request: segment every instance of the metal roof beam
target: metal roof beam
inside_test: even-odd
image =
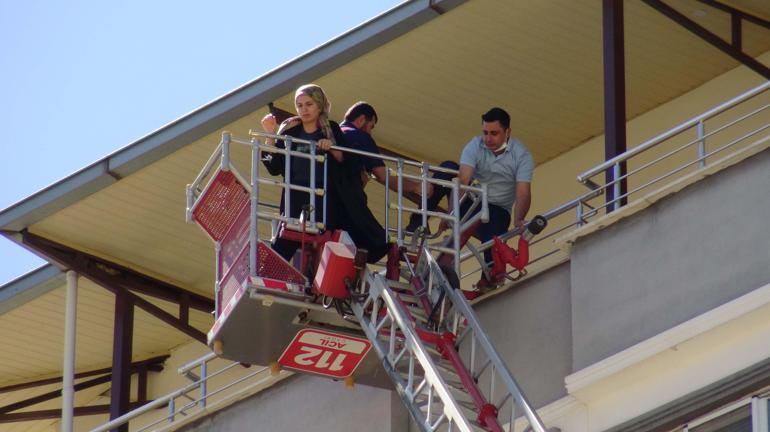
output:
[[[62,394],[62,389],[56,389],[56,390],[39,395],[1,407],[0,408],[0,416],[21,409],[40,403],[60,397]],[[73,385],[75,392],[109,382],[112,378],[111,374],[110,374]]]
[[[62,409],[55,409],[53,410],[43,410],[4,414],[0,416],[0,424],[7,423],[30,421],[50,419],[60,419],[62,416]],[[74,416],[83,416],[104,414],[109,413],[109,405],[96,405],[92,406],[74,407]],[[152,401],[134,402],[130,403],[130,409],[136,409]]]
[[[167,282],[162,281],[136,271],[103,258],[95,256],[31,233],[25,230],[21,233],[22,243],[40,253],[51,260],[60,263],[63,267],[71,269],[107,288],[121,287],[131,291],[181,305],[189,302],[189,307],[209,314],[215,308],[213,300]]]
[[[715,34],[697,23],[667,4],[660,0],[643,0],[646,4],[710,44],[762,76],[766,79],[770,79],[770,69],[755,59],[738,48],[732,43],[725,41]],[[733,30],[733,34],[737,33]]]
[[[189,325],[187,308],[192,307],[208,313],[213,309],[213,301],[197,294],[139,273],[119,265],[31,233],[25,230],[22,234],[23,243],[62,265],[75,271],[80,275],[113,292],[118,297],[125,296],[125,300],[202,343],[206,343],[206,334]],[[155,305],[131,292],[135,291],[176,303],[180,306],[179,318],[174,316]]]
[[[58,383],[62,381],[63,376],[58,376],[50,378],[5,386],[0,388],[0,393],[4,393],[42,386]],[[145,360],[132,363],[132,370],[141,370],[146,368],[148,371],[159,372],[163,370],[163,363],[170,355],[163,355],[150,358]],[[105,368],[95,370],[87,371],[75,374],[75,379],[78,379],[102,374],[111,373],[112,368]]]
[[[698,0],[699,2],[731,14],[731,16],[739,18],[765,28],[770,29],[770,21],[744,11],[738,9],[715,0]]]
[[[609,160],[626,151],[626,112],[625,79],[624,23],[623,0],[604,0],[602,5],[603,21],[604,92],[605,156],[605,160]],[[624,177],[619,184],[619,188],[608,187],[605,194],[607,202],[612,202],[616,196],[625,196],[627,189],[627,183]],[[623,177],[626,173],[626,163],[622,162],[618,173],[609,168],[605,175],[606,184],[610,184],[617,177]],[[627,199],[623,198],[607,208],[608,212],[627,203]]]

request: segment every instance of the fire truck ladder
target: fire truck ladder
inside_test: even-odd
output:
[[[389,280],[380,274],[367,272],[356,294],[360,301],[352,303],[352,308],[364,332],[372,343],[400,396],[421,430],[502,431],[505,423],[509,425],[506,430],[512,430],[518,412],[533,431],[545,432],[544,426],[482,328],[471,307],[457,286],[454,271],[442,268],[425,248],[419,256],[416,268],[407,265],[411,276],[410,283]],[[453,285],[448,279],[455,279]]]
[[[400,254],[404,255],[405,267],[386,272],[393,280],[404,274],[407,281],[392,280],[370,270],[364,271],[360,283],[349,288],[351,296],[350,307],[415,421],[422,430],[499,431],[516,429],[517,414],[523,415],[521,421],[535,432],[545,432],[543,425],[493,346],[459,287],[458,279],[461,238],[477,222],[487,217],[485,187],[474,187],[428,178],[428,164],[420,163],[421,176],[410,176],[403,172],[404,160],[396,159],[399,184],[396,204],[385,209],[386,231],[388,227],[387,212],[391,209],[398,211],[396,231]],[[274,265],[268,262],[269,248],[259,237],[258,220],[284,221],[288,226],[298,223],[293,218],[261,211],[259,184],[281,187],[287,207],[290,198],[289,189],[317,192],[306,187],[292,185],[288,173],[283,182],[260,175],[259,162],[262,151],[284,153],[287,174],[290,156],[317,159],[312,141],[310,154],[264,145],[259,140],[245,141],[233,138],[224,132],[222,141],[193,184],[187,187],[187,218],[199,224],[215,242],[217,253],[216,290],[216,320],[209,339],[243,301],[246,286],[258,279],[285,304],[306,308],[318,300],[303,290],[303,275],[277,274],[275,269],[291,268],[290,264]],[[408,210],[421,214],[425,225],[428,215],[448,219],[453,227],[453,236],[443,245],[428,244],[424,235],[421,244],[404,245],[401,213]],[[464,220],[456,215],[426,211],[425,192],[428,181],[451,188],[452,207],[459,210],[461,190],[475,193],[481,208],[477,214]],[[230,142],[252,146],[251,178],[248,182],[230,162]],[[420,208],[410,210],[401,202],[404,178],[421,181],[423,192]],[[219,343],[215,339],[209,341],[215,352],[229,345],[232,357],[250,354],[235,344]],[[431,253],[440,253],[453,260],[453,266],[439,264]],[[318,232],[319,225],[312,214],[308,231]],[[338,149],[369,157],[386,157],[344,148]],[[311,184],[315,184],[315,164],[310,163]],[[291,142],[294,138],[257,133]],[[211,181],[200,190],[200,184],[209,176]],[[267,279],[280,284],[266,286]],[[221,158],[220,168],[212,172]],[[262,313],[276,312],[266,308]]]

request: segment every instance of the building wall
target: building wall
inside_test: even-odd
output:
[[[332,431],[358,431],[362,430],[382,432],[406,431],[409,427],[409,416],[395,392],[364,386],[356,386],[352,389],[346,389],[342,383],[307,375],[296,375],[267,390],[204,418],[198,422],[180,430],[192,432],[201,431],[236,432],[251,430],[275,431],[288,430],[315,431],[319,432]]]
[[[576,242],[572,250],[572,308],[574,352],[574,369],[578,370],[739,296],[770,281],[770,232],[767,228],[767,216],[770,212],[770,202],[767,198],[770,187],[770,151],[765,151],[658,202],[641,212]]]
[[[531,403],[539,407],[565,396],[564,377],[571,373],[572,359],[570,272],[570,263],[568,262],[535,277],[477,306],[476,311],[485,330]]]

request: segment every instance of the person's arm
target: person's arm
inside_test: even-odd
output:
[[[421,182],[409,179],[403,179],[403,191],[405,197],[418,204],[421,202]],[[372,173],[379,183],[385,185],[386,179],[386,173],[387,167],[383,166],[377,166],[372,169]],[[387,186],[392,190],[396,192],[398,191],[398,179],[396,175],[390,175],[387,179],[388,183]],[[427,182],[427,196],[430,197],[433,192],[433,184]]]
[[[527,148],[522,144],[518,143],[515,148],[517,165],[514,174],[516,195],[513,216],[513,220],[516,227],[522,227],[531,203],[531,182],[533,177],[534,165],[534,160]]]
[[[524,220],[530,207],[531,201],[531,183],[527,182],[516,182],[516,199],[514,207],[514,225],[521,228],[524,224]]]
[[[473,166],[465,164],[461,164],[459,170],[458,176],[459,180],[462,185],[468,185],[471,183],[475,169]],[[453,210],[453,204],[451,199],[448,199],[448,208],[450,212]],[[459,197],[461,201],[464,194],[461,192]]]

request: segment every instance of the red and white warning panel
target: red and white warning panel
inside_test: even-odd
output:
[[[371,348],[371,343],[366,339],[311,329],[302,329],[295,336],[278,361],[282,366],[293,369],[328,376],[334,378],[343,378],[351,376]]]

